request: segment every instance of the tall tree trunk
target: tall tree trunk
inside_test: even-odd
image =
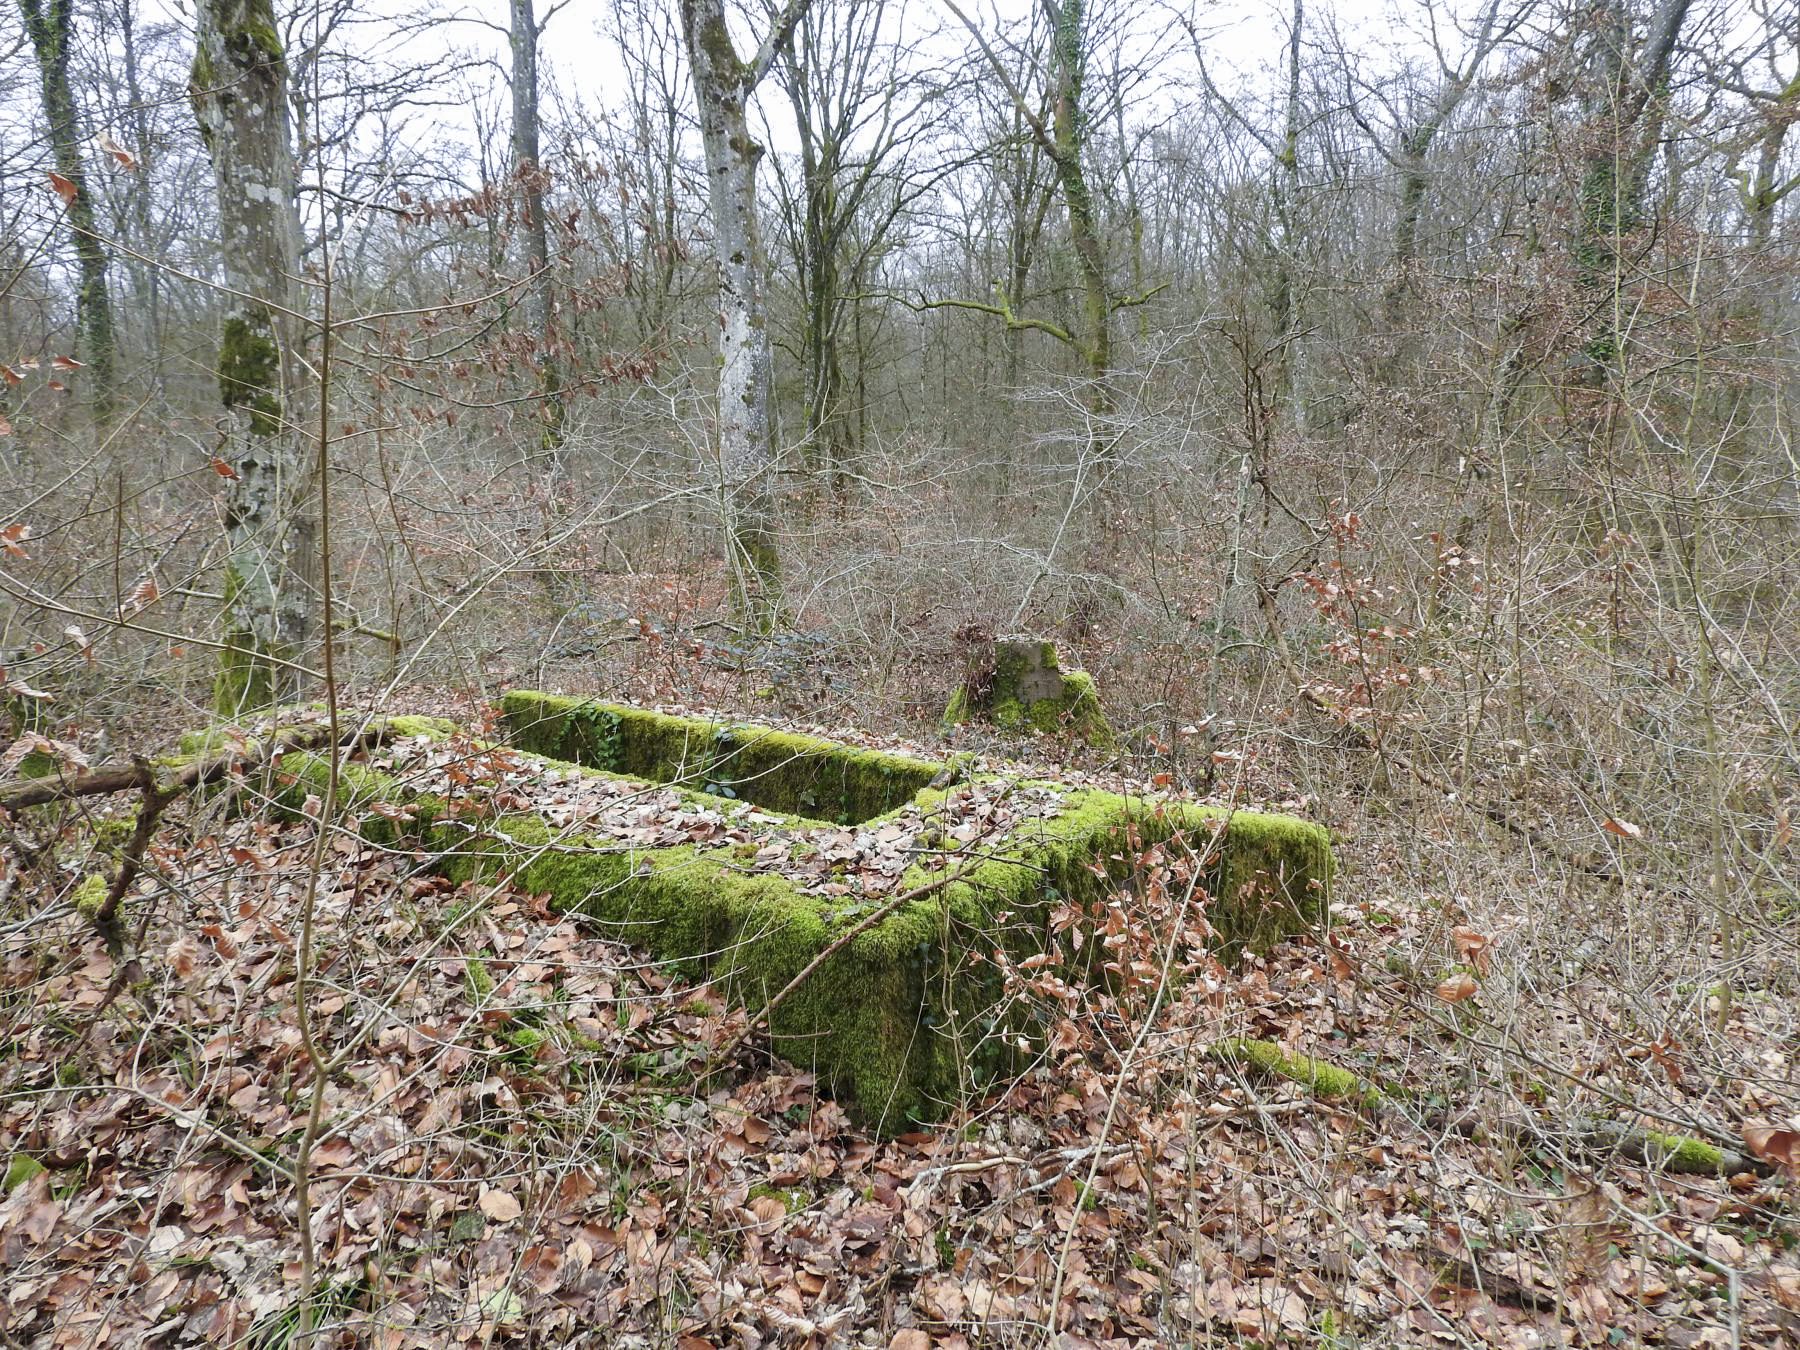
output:
[[[1307,426],[1303,340],[1300,335],[1295,294],[1298,230],[1295,218],[1299,193],[1298,153],[1301,125],[1301,53],[1305,0],[1294,0],[1288,54],[1288,84],[1282,141],[1277,154],[1272,192],[1277,225],[1276,268],[1271,300],[1280,396],[1291,402],[1294,430],[1304,436]]]
[[[77,316],[78,348],[87,367],[92,410],[102,426],[113,416],[115,392],[115,341],[108,285],[106,251],[96,232],[96,220],[80,149],[79,112],[68,77],[73,37],[72,0],[19,0],[23,21],[38,63],[42,104],[57,173],[68,185],[59,189],[66,201],[67,218],[73,233],[78,266]]]
[[[680,0],[683,35],[693,73],[714,236],[719,331],[716,424],[727,542],[741,611],[752,628],[767,633],[777,624],[781,606],[777,500],[772,479],[775,459],[771,434],[772,354],[766,319],[764,263],[757,212],[756,171],[764,149],[749,133],[745,102],[804,12],[804,0],[791,6],[778,20],[754,61],[747,63],[738,56],[727,27],[723,0]]]
[[[1643,192],[1648,169],[1662,125],[1662,111],[1674,49],[1691,0],[1660,0],[1641,50],[1636,50],[1625,0],[1611,0],[1600,25],[1595,70],[1599,87],[1593,118],[1594,146],[1584,165],[1575,256],[1581,284],[1604,295],[1604,308],[1585,347],[1587,383],[1600,384],[1617,365],[1620,354],[1617,314],[1623,283],[1622,241],[1643,225]]]
[[[123,56],[123,69],[138,155],[147,155],[151,142],[148,103],[141,85],[134,0],[119,0],[117,16]],[[162,269],[158,266],[126,263],[146,300],[145,344],[157,389],[163,387],[162,346]],[[132,189],[132,209],[137,231],[136,252],[154,256],[153,191],[147,177],[141,174]]]
[[[538,44],[541,31],[534,15],[533,0],[510,0],[510,22],[513,170],[524,208],[522,225],[523,267],[534,278],[527,289],[525,309],[538,373],[539,398],[538,413],[543,429],[539,440],[552,472],[560,472],[565,408],[558,348],[563,338],[555,327],[555,311],[551,280],[546,271],[549,257],[548,230],[544,209],[545,176],[541,168],[538,99]]]
[[[1083,102],[1085,75],[1085,0],[1042,0],[1051,25],[1055,83],[1050,154],[1068,214],[1071,238],[1082,283],[1082,324],[1079,348],[1090,380],[1089,407],[1098,420],[1113,411],[1111,331],[1112,303],[1107,284],[1104,249],[1100,236],[1095,205],[1083,162],[1087,143],[1087,112]]]
[[[1800,75],[1796,75],[1786,86],[1767,100],[1763,111],[1767,124],[1759,140],[1756,166],[1752,175],[1740,184],[1752,245],[1759,252],[1767,250],[1772,237],[1776,209],[1784,198],[1800,186],[1800,175],[1783,182],[1778,176],[1787,132],[1800,114]]]
[[[301,391],[296,300],[300,233],[294,202],[296,178],[286,97],[286,65],[269,0],[201,0],[189,98],[214,169],[226,286],[217,373],[230,436],[227,535],[225,639],[227,644],[214,691],[216,709],[230,716],[295,698],[301,690],[296,668],[310,629],[313,568],[312,475],[305,450],[308,439],[296,424]]]

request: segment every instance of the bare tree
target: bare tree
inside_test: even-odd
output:
[[[1359,108],[1358,94],[1380,97],[1380,91],[1356,75],[1353,64],[1346,63],[1346,80],[1354,87],[1349,105],[1352,116],[1371,138],[1381,156],[1399,172],[1400,180],[1393,230],[1392,261],[1393,274],[1382,301],[1389,325],[1399,323],[1417,262],[1420,225],[1431,180],[1429,156],[1441,132],[1462,105],[1484,65],[1525,19],[1531,6],[1518,0],[1484,0],[1465,49],[1453,59],[1446,50],[1433,0],[1425,0],[1431,52],[1438,67],[1439,78],[1436,91],[1413,108],[1391,108],[1394,130],[1386,135],[1371,125]]]
[[[793,183],[778,159],[775,164],[786,241],[796,266],[801,306],[801,358],[808,471],[843,466],[854,427],[846,403],[842,348],[869,258],[885,246],[901,212],[936,180],[937,173],[925,166],[908,182],[891,181],[895,165],[927,130],[922,114],[934,104],[935,88],[875,73],[899,58],[892,45],[881,40],[887,10],[882,0],[851,0],[803,18],[776,71],[792,107],[800,143],[799,182]]]
[[[1609,0],[1599,14],[1590,49],[1589,148],[1580,187],[1579,221],[1574,252],[1583,285],[1604,294],[1594,332],[1584,348],[1587,380],[1597,383],[1618,362],[1618,309],[1623,275],[1622,241],[1643,227],[1645,179],[1661,130],[1672,59],[1691,0],[1658,0],[1640,44],[1625,0]]]
[[[979,27],[950,0],[945,4],[972,34],[988,65],[1051,165],[1066,214],[1082,287],[1080,325],[1074,332],[1043,321],[1029,322],[1074,347],[1082,361],[1088,381],[1088,406],[1097,423],[1113,410],[1111,317],[1116,305],[1111,289],[1096,202],[1085,163],[1089,138],[1089,110],[1085,101],[1087,24],[1085,0],[1040,0],[1050,31],[1051,66],[1048,117],[1030,104]],[[1007,317],[1009,324],[1024,322],[1005,309],[962,302],[966,307],[987,308]]]
[[[286,64],[269,0],[207,0],[201,5],[189,96],[212,162],[219,204],[225,295],[217,371],[229,449],[223,468],[231,477],[227,529],[225,652],[213,695],[218,712],[231,716],[293,697],[299,691],[299,661],[310,629],[314,530],[307,515],[314,491],[303,438],[295,420],[302,387],[297,277],[300,235],[295,199],[296,172],[288,116]]]

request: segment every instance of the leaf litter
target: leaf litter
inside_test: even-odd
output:
[[[1642,1051],[1623,1022],[1596,1039],[1593,1009],[1548,1010],[1567,1037],[1535,1048],[1570,1075],[1479,1049],[1501,1033],[1480,1019],[1507,967],[1501,926],[1443,928],[1430,898],[1381,893],[1380,841],[1353,843],[1332,931],[1226,970],[1204,951],[1204,906],[1160,860],[1141,894],[1057,915],[1061,930],[1101,944],[1115,978],[1085,984],[1052,963],[1002,973],[1036,1031],[1033,1066],[958,1119],[883,1141],[859,1133],[804,1069],[747,1049],[706,1085],[695,1073],[743,1028],[743,1012],[505,884],[451,884],[416,853],[378,849],[345,832],[328,839],[318,889],[322,954],[310,1010],[333,1071],[311,1171],[321,1345],[889,1346],[1200,1344],[1695,1345],[1777,1344],[1800,1326],[1792,1172],[1702,1178],[1460,1124],[1455,1107],[1571,1110],[1613,1096],[1646,1120],[1683,1115],[1741,1128],[1771,1156],[1792,1157],[1794,1043],[1778,1009],[1738,1007],[1730,1032],[1745,1068],[1724,1095],[1669,1037]],[[311,1076],[294,1002],[296,938],[316,822],[274,823],[212,803],[170,810],[130,908],[137,941],[115,957],[67,902],[76,880],[106,862],[80,818],[41,815],[9,825],[10,909],[0,919],[0,1149],[8,1162],[0,1215],[0,1331],[11,1345],[286,1345],[299,1296],[292,1173]],[[383,763],[491,813],[530,807],[570,827],[635,843],[714,842],[817,893],[891,885],[899,859],[1053,808],[1055,795],[966,793],[951,816],[864,828],[800,826],[746,806],[696,807],[691,798],[418,744],[379,753]],[[1379,1080],[1392,1107],[1373,1114],[1319,1098],[1300,1082],[1256,1079],[1207,1051],[1222,1035],[1260,1036]],[[1447,1004],[1416,956],[1435,947],[1481,976],[1476,992]]]

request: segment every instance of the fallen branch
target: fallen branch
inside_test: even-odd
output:
[[[143,856],[153,836],[161,813],[185,789],[160,785],[149,762],[139,756],[133,756],[133,768],[137,771],[142,800],[133,832],[122,853],[118,871],[93,919],[112,956],[117,959],[123,952],[123,938],[118,925],[118,907],[141,871]]]
[[[330,740],[330,730],[323,725],[282,727],[265,739],[251,738],[241,745],[207,756],[200,755],[158,768],[135,755],[131,761],[111,763],[73,775],[61,774],[15,779],[0,784],[0,810],[14,811],[54,802],[129,791],[153,791],[173,796],[216,781],[235,771],[262,765],[290,752],[317,748]],[[354,748],[379,744],[389,733],[388,719],[377,719],[345,738],[344,743]]]
[[[1616,1155],[1643,1166],[1688,1174],[1727,1176],[1747,1172],[1769,1177],[1776,1169],[1762,1159],[1693,1136],[1583,1116],[1569,1124],[1549,1124],[1519,1113],[1491,1118],[1469,1110],[1453,1117],[1437,1111],[1420,1124],[1434,1121],[1466,1137],[1497,1137],[1541,1147],[1572,1148],[1589,1156]],[[1348,1104],[1370,1113],[1408,1099],[1404,1089],[1375,1082],[1318,1058],[1286,1050],[1272,1041],[1228,1037],[1209,1048],[1213,1056],[1244,1069],[1297,1083],[1321,1099]]]

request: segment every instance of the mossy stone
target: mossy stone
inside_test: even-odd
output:
[[[879,1133],[942,1117],[1015,1062],[1003,982],[993,963],[969,955],[1002,949],[1018,961],[1045,951],[1054,910],[1065,901],[1092,903],[1117,892],[1139,847],[1170,842],[1208,858],[1213,921],[1227,947],[1261,946],[1316,913],[1330,880],[1330,850],[1324,831],[1305,822],[1127,799],[1104,792],[1066,789],[1055,815],[1028,821],[941,889],[897,910],[832,954],[767,1019],[775,1052],[809,1069]],[[762,1009],[872,904],[806,895],[783,877],[743,872],[734,841],[636,849],[609,838],[561,831],[533,812],[505,814],[476,831],[447,818],[443,803],[364,766],[344,765],[342,783],[348,814],[366,838],[389,844],[405,837],[437,856],[439,869],[456,880],[506,874],[527,892],[548,894],[558,909],[582,913],[751,1010]],[[329,771],[322,756],[297,751],[280,760],[279,809],[295,811]],[[943,879],[921,862],[896,880],[901,893]],[[924,789],[907,806],[926,814],[943,803],[946,789]],[[407,806],[411,820],[359,808],[379,802]],[[808,823],[787,817],[777,823],[789,833]]]
[[[682,785],[812,820],[855,824],[900,807],[933,781],[943,768],[939,764],[786,731],[696,717],[671,716],[624,705],[520,690],[506,693],[501,700],[502,720],[509,743],[529,752],[654,782]]]
[[[989,721],[1002,730],[1017,734],[1041,733],[1076,737],[1100,748],[1112,748],[1117,738],[1103,711],[1092,678],[1084,671],[1063,669],[1055,644],[1025,636],[997,639],[991,667],[955,690],[942,718],[946,727],[979,718]]]

